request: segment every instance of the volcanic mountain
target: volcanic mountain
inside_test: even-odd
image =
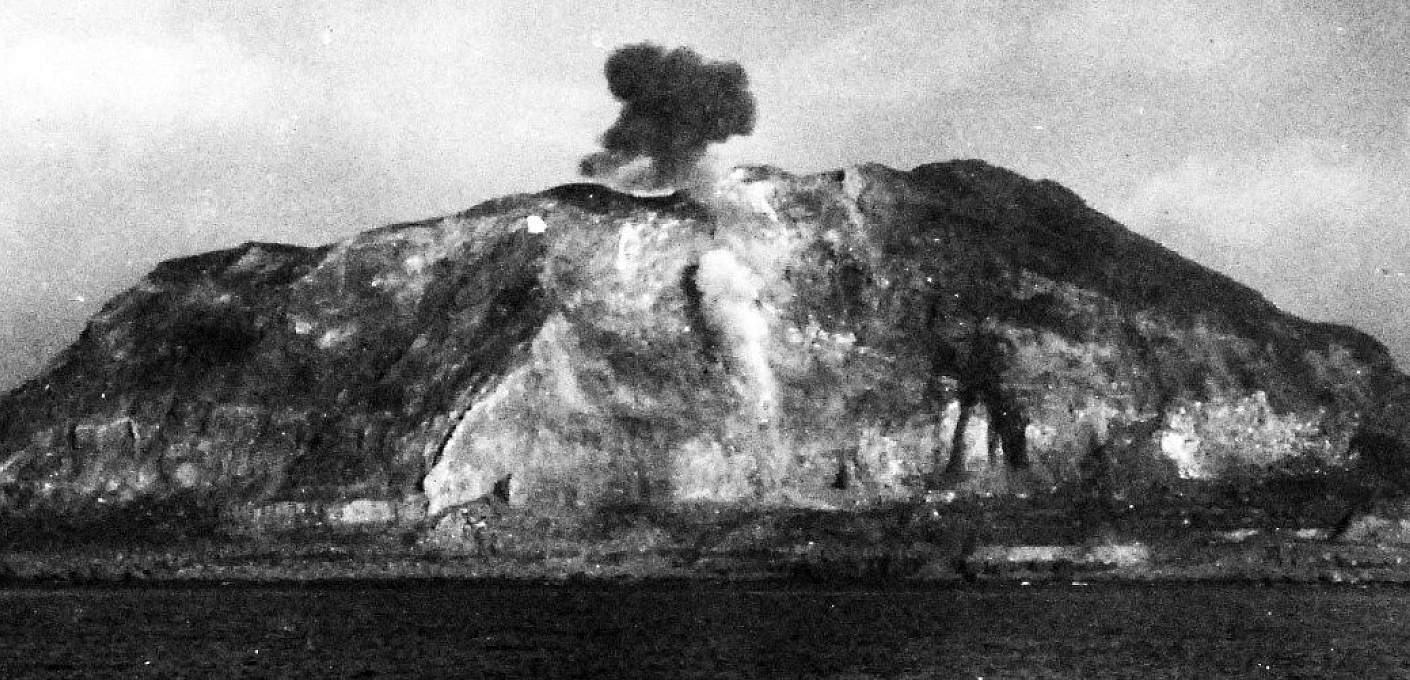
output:
[[[1052,181],[1032,181],[978,160],[926,164],[907,172],[872,164],[801,177],[768,167],[739,167],[708,188],[666,196],[637,197],[589,183],[496,199],[449,217],[387,226],[317,249],[259,242],[165,262],[102,308],[74,343],[37,376],[0,400],[0,508],[18,518],[38,513],[77,516],[177,497],[226,512],[287,502],[357,504],[389,522],[409,521],[491,495],[520,506],[572,513],[610,505],[706,504],[831,507],[921,498],[937,489],[1019,494],[1083,480],[1095,454],[1123,487],[1254,473],[1299,460],[1332,467],[1345,462],[1350,434],[1378,416],[1405,382],[1381,344],[1353,328],[1305,321],[1280,311],[1260,294],[1128,230]]]

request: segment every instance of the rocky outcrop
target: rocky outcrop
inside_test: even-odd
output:
[[[10,513],[77,512],[181,494],[212,506],[424,499],[430,516],[492,493],[514,504],[571,511],[613,504],[743,503],[817,506],[918,498],[937,486],[1014,492],[1101,475],[1123,486],[1251,473],[1294,460],[1337,466],[1352,432],[1406,385],[1383,347],[1364,333],[1285,315],[1255,292],[1123,228],[1053,182],[1031,181],[975,160],[898,171],[875,165],[799,177],[770,168],[742,168],[697,194],[638,198],[586,183],[500,199],[444,219],[382,227],[333,246],[313,249],[258,243],[164,263],[95,316],[77,342],[36,378],[0,400],[0,502]]]

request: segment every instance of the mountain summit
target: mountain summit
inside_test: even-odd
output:
[[[168,261],[104,306],[75,342],[39,376],[0,399],[0,507],[9,512],[72,515],[178,497],[224,511],[292,501],[386,507],[385,517],[424,517],[491,495],[514,505],[578,512],[613,505],[727,504],[826,507],[924,497],[931,490],[1019,493],[1082,480],[1097,459],[1125,487],[1244,474],[1292,460],[1343,462],[1350,436],[1405,382],[1382,345],[1352,328],[1308,322],[1281,312],[1256,292],[1133,233],[1051,181],[1032,181],[976,160],[923,165],[907,172],[872,164],[803,177],[766,167],[739,167],[706,189],[641,198],[589,183],[496,199],[450,217],[378,228],[334,245],[312,248],[260,243]]]

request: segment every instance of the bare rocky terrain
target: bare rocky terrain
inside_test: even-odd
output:
[[[295,578],[569,576],[945,579],[1042,577],[1400,579],[1405,528],[1399,521],[1406,380],[1379,342],[1358,330],[1285,315],[1255,291],[1187,260],[1096,212],[1055,182],[1029,180],[979,161],[951,161],[900,171],[872,164],[804,177],[767,167],[738,168],[710,185],[669,195],[634,196],[589,183],[496,199],[453,216],[379,228],[319,249],[258,243],[166,262],[102,308],[75,343],[39,375],[0,399],[0,509],[7,572],[22,578]]]

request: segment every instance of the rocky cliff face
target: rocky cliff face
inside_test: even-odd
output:
[[[134,288],[110,301],[46,372],[0,400],[0,506],[12,513],[75,512],[180,496],[215,508],[293,501],[385,500],[399,508],[424,503],[431,514],[491,494],[528,506],[572,511],[616,504],[709,502],[814,505],[916,498],[939,487],[1015,492],[1085,478],[1095,466],[1126,486],[1242,474],[1293,460],[1337,465],[1350,433],[1405,384],[1383,347],[1364,333],[1284,315],[1254,291],[1184,259],[1090,209],[1066,189],[974,161],[957,161],[902,172],[874,165],[803,177],[768,168],[741,168],[698,195],[639,198],[585,183],[500,199],[444,219],[384,227],[322,249],[257,243],[163,263]]]

